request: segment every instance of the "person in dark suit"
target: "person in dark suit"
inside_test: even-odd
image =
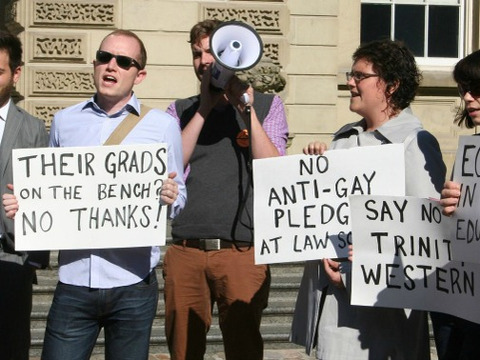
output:
[[[32,284],[35,279],[35,268],[48,266],[49,252],[42,252],[28,253],[15,251],[14,236],[14,222],[5,215],[9,210],[9,196],[5,193],[3,201],[4,206],[0,211],[0,358],[6,360],[28,360],[29,356],[30,336],[30,317],[32,306]],[[48,143],[48,134],[43,121],[34,117],[15,105],[11,97],[11,93],[21,74],[22,56],[22,46],[20,40],[15,36],[4,31],[0,31],[0,179],[0,188],[2,193],[11,192],[13,187],[12,156],[12,149],[23,148],[46,147]]]

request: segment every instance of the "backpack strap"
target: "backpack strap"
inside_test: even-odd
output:
[[[404,143],[405,148],[407,148],[411,141],[416,138],[417,134],[425,129],[421,128],[418,128],[408,134],[408,135],[405,139],[403,143]]]
[[[108,138],[103,145],[116,145],[120,144],[129,133],[141,120],[152,108],[146,106],[142,104],[140,110],[140,115],[133,113],[129,113],[119,125],[115,129]]]

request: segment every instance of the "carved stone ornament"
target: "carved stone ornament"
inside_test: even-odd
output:
[[[55,113],[63,109],[64,108],[63,106],[55,105],[51,106],[47,105],[35,105],[33,108],[32,115],[38,118],[43,120],[48,131],[50,129],[52,120]]]
[[[100,1],[52,1],[32,0],[33,12],[33,25],[40,26],[75,26],[82,27],[86,26],[91,27],[99,26],[104,27],[115,27],[115,1],[110,0]]]
[[[269,61],[271,61],[273,65],[281,66],[280,59],[280,53],[279,44],[277,43],[265,43],[264,41],[263,52],[263,57]]]
[[[37,69],[33,71],[32,77],[33,85],[32,87],[34,95],[43,95],[47,96],[60,94],[63,95],[70,95],[79,96],[90,95],[95,92],[92,76],[92,72],[79,70],[78,71],[72,70],[57,71],[53,70],[39,70]]]
[[[277,93],[283,90],[286,85],[286,79],[282,76],[280,67],[271,65],[262,66],[261,64],[247,71],[238,73],[238,77],[243,81],[248,83],[256,90],[260,92],[267,93]]]
[[[19,23],[18,14],[18,0],[10,0],[5,7],[5,19],[4,19],[6,27],[10,33],[17,35],[23,31],[24,27]]]
[[[84,63],[86,60],[86,49],[85,51],[86,43],[85,36],[81,35],[42,34],[32,34],[32,40],[33,44],[32,48],[33,50],[32,59],[37,61],[54,60],[59,61],[80,62]]]
[[[281,13],[279,9],[267,8],[260,9],[248,8],[235,8],[213,7],[205,7],[204,12],[206,19],[217,19],[222,21],[235,20],[241,21],[252,25],[258,32],[269,33],[281,33]]]

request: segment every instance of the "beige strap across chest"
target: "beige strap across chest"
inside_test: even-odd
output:
[[[117,145],[121,143],[129,133],[141,120],[151,109],[151,108],[142,104],[140,108],[140,115],[135,114],[133,113],[129,113],[122,122],[118,125],[105,142],[104,145]]]

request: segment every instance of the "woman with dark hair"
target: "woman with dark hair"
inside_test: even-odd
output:
[[[480,325],[451,315],[439,313],[431,313],[432,322],[433,326],[436,346],[439,360],[460,360],[480,359],[480,347],[478,344],[480,337]],[[459,93],[461,98],[461,105],[453,122],[460,126],[471,128],[480,125],[480,49],[465,57],[456,64],[453,72],[453,76],[457,84]],[[452,215],[456,209],[457,204],[461,193],[460,190],[461,185],[452,181],[447,181],[441,194],[442,196],[441,203],[444,209],[443,211],[445,215]]]
[[[362,116],[361,121],[343,126],[335,135],[330,149],[342,149],[394,143],[404,144],[405,156],[406,195],[438,198],[445,179],[445,167],[437,140],[422,127],[421,123],[413,114],[409,106],[415,96],[421,77],[413,56],[403,44],[388,40],[369,43],[359,47],[353,55],[352,70],[346,74],[348,87],[350,91],[350,110]],[[402,309],[354,306],[350,304],[350,287],[351,261],[322,260],[307,262],[299,291],[292,328],[292,341],[305,346],[309,354],[316,345],[316,357],[323,360],[421,360],[430,358],[427,314],[422,311],[406,311]],[[315,142],[305,147],[304,153],[319,155],[327,149],[325,144]]]
[[[478,125],[480,125],[480,72],[480,50],[477,50],[458,62],[454,69],[453,76],[458,86],[459,93],[462,99],[462,105],[455,118],[454,122],[461,126],[464,124],[468,128],[473,128]]]

